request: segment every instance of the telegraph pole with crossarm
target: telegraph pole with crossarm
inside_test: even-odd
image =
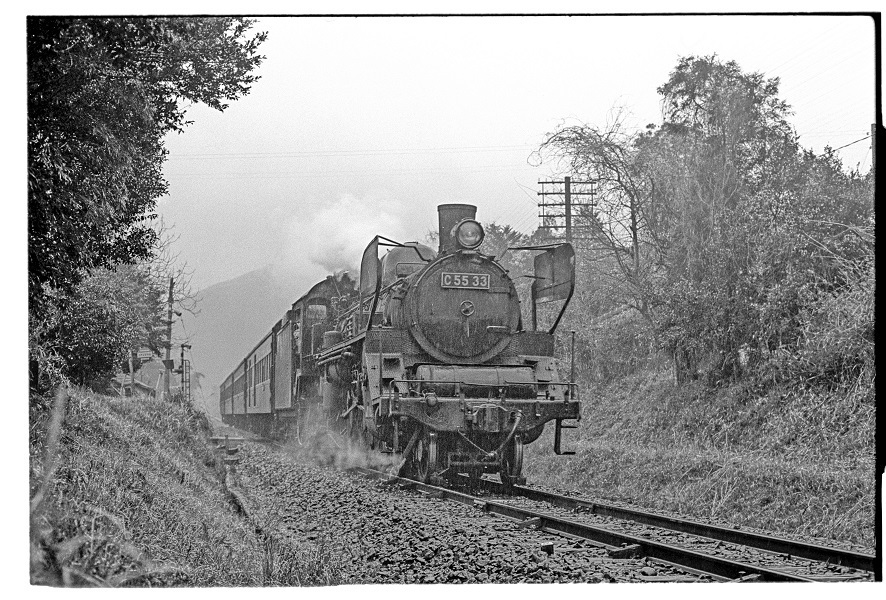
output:
[[[587,229],[587,226],[577,226],[573,224],[574,209],[580,207],[589,207],[594,205],[595,181],[573,181],[570,176],[565,176],[563,180],[539,181],[542,190],[537,193],[542,198],[538,205],[541,210],[540,218],[541,222],[540,229],[555,230],[564,229],[566,242],[572,242],[575,237],[572,232],[577,229]],[[547,201],[548,196],[562,196],[563,202]],[[551,208],[555,209],[553,213],[547,211]]]

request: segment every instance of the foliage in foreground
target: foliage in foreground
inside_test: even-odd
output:
[[[113,301],[103,303],[100,288],[115,272],[154,259],[162,250],[163,241],[153,221],[156,202],[168,189],[161,170],[166,154],[162,139],[170,132],[181,132],[186,125],[186,105],[198,102],[219,110],[248,93],[257,76],[252,73],[264,59],[257,51],[266,34],[249,35],[253,20],[236,17],[117,17],[85,18],[29,17],[27,21],[28,119],[28,279],[31,388],[42,392],[68,380],[82,385],[107,376],[107,363],[114,358],[129,324],[119,325],[128,307]],[[68,329],[58,315],[76,316],[85,313],[81,322]],[[132,273],[117,273],[116,279],[132,282]],[[141,302],[141,295],[129,299],[133,303]],[[85,351],[82,362],[73,358]]]
[[[205,416],[186,406],[144,398],[109,398],[78,390],[69,398],[65,423],[59,426],[64,409],[55,410],[52,424],[45,419],[46,411],[32,411],[30,446],[31,468],[31,582],[42,585],[91,586],[203,586],[318,585],[338,580],[330,554],[285,544],[256,532],[256,526],[239,515],[227,495],[211,448],[205,439],[209,430]]]
[[[37,361],[39,375],[34,383],[38,388],[49,388],[70,381],[78,385],[88,385],[96,389],[104,389],[109,379],[125,364],[127,356],[135,348],[143,346],[160,349],[162,341],[159,336],[163,331],[161,319],[164,302],[164,290],[143,265],[128,265],[114,269],[98,269],[77,284],[70,293],[49,292],[54,301],[48,305],[42,319],[33,318],[29,330],[29,344],[31,356]]]
[[[41,306],[45,287],[68,292],[85,271],[147,257],[156,236],[146,221],[157,200],[167,189],[160,170],[166,153],[162,143],[162,136],[185,127],[185,103],[200,102],[219,110],[248,92],[256,77],[250,73],[263,61],[257,50],[266,35],[247,36],[252,20],[226,17],[180,18],[76,18],[30,17],[27,22],[28,122],[29,302]]]

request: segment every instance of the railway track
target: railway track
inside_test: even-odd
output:
[[[483,479],[480,487],[481,495],[431,485],[404,478],[392,478],[389,474],[369,469],[356,469],[366,475],[387,480],[429,495],[474,506],[488,513],[519,521],[531,527],[571,539],[585,540],[605,548],[610,556],[644,556],[661,563],[720,581],[822,581],[873,580],[875,557],[865,554],[672,517],[570,497],[522,486],[514,486],[512,495],[506,496],[500,482]],[[556,552],[557,548],[551,547],[545,551]]]
[[[875,556],[840,548],[836,548],[733,528],[660,514],[557,494],[552,492],[514,485],[512,494],[526,499],[549,503],[565,509],[632,521],[638,523],[724,542],[809,560],[823,562],[860,571],[875,572]],[[505,494],[502,483],[484,479],[483,484],[489,492],[499,495]]]
[[[545,552],[573,552],[569,540],[582,540],[605,550],[610,557],[619,558],[645,557],[649,560],[701,577],[706,576],[717,581],[873,581],[876,558],[868,554],[701,522],[558,494],[525,486],[513,486],[508,495],[499,481],[485,478],[478,481],[464,477],[455,480],[453,488],[444,488],[390,475],[386,472],[364,468],[354,468],[349,470],[436,498],[446,499],[475,507],[489,514],[503,517],[544,532],[561,536],[568,541],[562,546],[545,548]],[[669,575],[654,580],[689,580]]]

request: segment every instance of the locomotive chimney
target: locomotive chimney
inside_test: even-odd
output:
[[[438,206],[439,226],[439,247],[438,254],[454,252],[457,248],[454,240],[450,234],[454,226],[464,219],[475,219],[477,207],[473,205],[463,204],[443,204]]]

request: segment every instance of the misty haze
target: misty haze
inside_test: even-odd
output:
[[[875,447],[875,175],[882,122],[875,87],[880,13],[799,15],[345,16],[29,16],[26,22],[28,183],[29,583],[55,587],[285,587],[367,584],[882,581],[877,495],[884,464]]]

